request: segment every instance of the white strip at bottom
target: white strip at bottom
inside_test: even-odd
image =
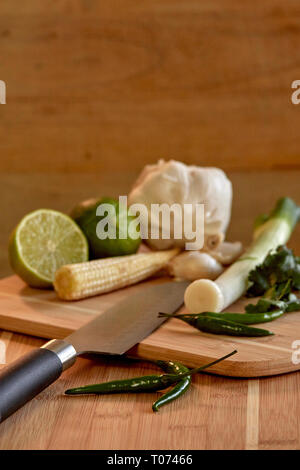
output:
[[[252,380],[248,380],[247,410],[246,435],[246,450],[255,450],[258,448],[259,434],[259,379],[254,379]]]

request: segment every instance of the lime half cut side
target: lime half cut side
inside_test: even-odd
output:
[[[9,256],[11,265],[13,269],[25,282],[31,286],[40,288],[51,287],[54,279],[55,272],[63,265],[83,262],[88,260],[88,244],[85,236],[75,222],[68,216],[57,211],[48,209],[41,209],[30,213],[23,218],[14,231],[11,236],[9,246]]]

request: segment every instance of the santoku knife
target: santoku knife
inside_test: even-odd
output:
[[[120,355],[124,353],[147,336],[164,322],[166,318],[157,317],[159,312],[174,313],[179,309],[183,302],[183,298],[188,282],[167,282],[160,284],[156,284],[142,289],[137,293],[130,295],[124,300],[107,310],[63,340],[54,340],[50,341],[40,348],[33,351],[4,368],[0,375],[0,423],[56,380],[62,372],[74,364],[78,355],[85,353],[96,353]]]

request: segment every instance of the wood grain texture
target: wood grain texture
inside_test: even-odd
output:
[[[151,410],[151,404],[159,394],[117,397],[65,397],[62,392],[68,388],[99,381],[137,376],[155,371],[149,364],[113,361],[90,357],[78,359],[76,365],[62,376],[60,380],[0,425],[0,449],[218,449],[300,449],[299,402],[300,372],[258,379],[259,386],[250,387],[253,380],[226,378],[219,376],[202,375],[194,378],[192,389],[181,399],[154,415]],[[3,225],[0,234],[0,270],[2,278],[11,272],[7,260],[7,240],[9,232],[25,213],[42,206],[67,211],[79,200],[99,194],[125,194],[135,175],[114,173],[111,177],[104,177],[102,173],[91,175],[0,174],[0,209],[3,219]],[[245,244],[249,241],[254,218],[257,213],[267,211],[279,196],[290,195],[299,201],[299,171],[231,173],[235,194],[233,206],[233,216],[229,234],[230,239],[241,239]],[[4,340],[7,345],[7,362],[11,362],[33,348],[41,345],[44,340],[7,332],[0,332],[0,341]],[[298,227],[290,243],[298,254],[300,249],[300,232]],[[19,3],[19,11],[27,16],[31,2]],[[43,3],[36,1],[35,6],[37,12],[43,7]],[[10,7],[10,3],[3,0],[1,7]],[[59,2],[49,2],[49,6],[58,6]]]
[[[242,3],[237,0],[216,0],[198,3],[194,0],[159,2],[124,0],[100,2],[93,0],[28,1],[20,7],[19,0],[1,0],[0,28],[1,60],[0,77],[7,85],[7,105],[1,106],[0,147],[0,172],[44,172],[99,172],[130,169],[136,171],[144,165],[163,157],[171,157],[190,163],[221,166],[226,169],[283,168],[299,167],[299,131],[300,109],[291,103],[291,83],[300,77],[299,47],[300,35],[299,21],[300,7],[296,0],[247,0]]]
[[[257,450],[258,446],[259,432],[259,380],[248,380],[247,410],[246,433],[246,439],[245,448],[248,450]]]
[[[299,385],[300,373],[294,374],[289,374],[282,377],[278,377],[278,381],[274,378],[260,380],[260,396],[259,419],[259,448],[264,449],[299,449],[299,439],[300,435],[299,416],[300,412],[299,401]],[[276,403],[282,403],[280,410]]]
[[[135,363],[131,361],[90,357],[79,359],[74,367],[68,371],[54,384],[0,425],[0,450],[15,449],[79,449],[83,450],[106,449],[287,449],[298,449],[300,445],[299,412],[299,372],[282,376],[248,380],[219,377],[204,374],[194,378],[192,388],[184,398],[178,400],[156,414],[151,412],[151,404],[160,393],[122,396],[82,397],[67,397],[62,393],[68,388],[108,380],[132,377],[157,372],[155,367],[146,363]],[[43,341],[14,333],[8,343],[8,362],[41,345]]]
[[[211,373],[237,377],[253,377],[273,375],[294,371],[300,369],[300,364],[292,363],[292,343],[300,338],[300,317],[298,313],[287,315],[266,326],[276,334],[270,337],[254,338],[236,338],[229,336],[200,333],[189,326],[177,320],[171,320],[167,322],[136,346],[130,350],[128,354],[147,359],[160,359],[181,361],[188,366],[195,367],[212,361],[236,349],[239,351],[237,355],[211,368]],[[74,302],[66,302],[59,300],[54,291],[44,291],[28,288],[16,275],[0,281],[0,327],[4,329],[46,338],[64,338],[106,310],[134,293],[142,290],[155,283],[163,282],[163,279],[150,280],[118,291]],[[237,302],[226,310],[236,312],[242,312],[249,299],[244,299]],[[267,327],[263,324],[258,326]]]
[[[81,359],[54,384],[0,425],[0,449],[155,449],[174,449],[225,448],[229,449],[244,448],[247,400],[247,381],[203,375],[196,378],[190,391],[181,399],[155,414],[151,410],[152,403],[160,393],[132,395],[93,397],[69,397],[62,395],[65,389],[79,385],[158,372],[154,366],[144,363],[137,364],[127,361],[109,360],[90,358]],[[14,334],[8,349],[10,360],[25,353],[30,347],[40,345],[41,341]],[[224,430],[224,422],[232,424]]]

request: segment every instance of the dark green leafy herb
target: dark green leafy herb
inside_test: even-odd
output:
[[[286,313],[292,312],[300,310],[300,302],[295,294],[291,293],[286,301],[269,299],[264,297],[258,300],[257,304],[249,304],[245,307],[245,311],[250,314],[257,314],[270,312],[274,312],[274,310],[280,310]]]
[[[276,251],[268,254],[263,263],[259,265],[249,273],[249,281],[252,283],[247,292],[247,297],[254,297],[263,295],[270,290],[269,298],[286,300],[284,297],[288,295],[293,290],[300,290],[300,265],[299,258],[294,255],[292,250],[289,249],[285,246],[279,246]]]
[[[285,312],[291,312],[300,310],[300,301],[292,291],[295,290],[300,290],[300,258],[295,256],[292,251],[285,246],[281,246],[274,252],[270,253],[265,259],[263,263],[250,272],[248,280],[252,283],[247,292],[248,297],[262,295],[263,297],[255,304],[249,304],[244,308],[247,313],[271,312],[275,309],[283,310]]]
[[[285,312],[288,313],[298,311],[300,310],[300,301],[296,295],[292,293],[289,295],[289,299],[286,303],[286,308]]]

